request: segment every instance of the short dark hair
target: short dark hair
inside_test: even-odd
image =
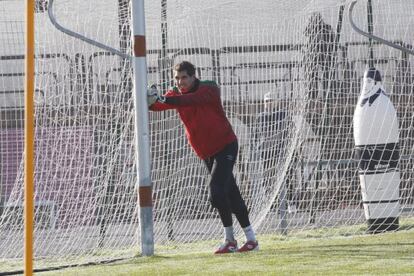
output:
[[[191,63],[187,61],[182,61],[174,66],[174,71],[180,72],[185,71],[186,71],[189,76],[191,76],[195,75],[195,66]]]

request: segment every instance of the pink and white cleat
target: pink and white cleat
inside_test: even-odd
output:
[[[221,254],[230,253],[234,253],[238,251],[237,242],[238,241],[233,241],[233,242],[226,240],[215,252],[214,254]]]
[[[247,241],[241,248],[236,251],[239,252],[244,252],[253,251],[257,251],[259,250],[259,246],[258,241]]]

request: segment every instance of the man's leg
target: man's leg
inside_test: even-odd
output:
[[[242,228],[249,226],[250,224],[247,207],[242,197],[239,189],[234,178],[233,173],[229,182],[228,197],[230,202],[231,208],[232,213],[234,213]]]
[[[230,206],[228,200],[226,196],[226,191],[225,182],[221,181],[224,175],[223,171],[217,162],[215,162],[215,158],[210,158],[204,161],[208,169],[211,174],[211,177],[209,185],[210,191],[210,195],[209,199],[213,207],[217,209],[224,227],[232,226],[233,223],[232,218]]]
[[[258,250],[259,248],[258,244],[254,230],[251,225],[249,218],[247,207],[242,197],[238,187],[236,184],[233,174],[229,183],[229,194],[228,194],[230,201],[233,214],[234,213],[242,228],[246,237],[246,242],[237,252],[244,252]]]
[[[237,251],[242,252],[256,250],[258,250],[258,243],[256,239],[255,233],[250,223],[247,207],[242,197],[239,189],[237,185],[232,171],[236,160],[238,147],[237,143],[233,143],[228,146],[225,150],[218,155],[216,160],[219,167],[223,170],[222,174],[227,176],[222,178],[223,182],[226,178],[227,180],[225,183],[225,191],[226,201],[229,202],[229,207],[232,213],[234,213],[242,228],[246,236],[246,243]]]
[[[222,181],[222,178],[225,177],[225,173],[222,169],[222,165],[220,161],[218,163],[215,156],[214,158],[210,158],[204,161],[208,169],[211,174],[210,186],[210,201],[213,207],[217,209],[224,228],[224,242],[215,253],[217,254],[226,253],[230,253],[235,252],[238,250],[236,241],[234,235],[232,215],[230,207],[228,200],[226,196],[226,191],[225,182]]]

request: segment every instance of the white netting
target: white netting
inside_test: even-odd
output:
[[[381,71],[385,88],[396,108],[400,126],[401,172],[400,197],[401,210],[400,219],[413,216],[413,91],[412,56],[374,41],[371,48],[367,39],[353,31],[348,21],[348,4],[343,1],[196,1],[166,1],[166,35],[163,37],[161,1],[146,1],[146,33],[149,81],[164,89],[172,84],[172,65],[186,58],[198,67],[197,74],[203,79],[215,80],[219,83],[226,112],[239,138],[240,152],[234,171],[237,182],[249,208],[251,220],[260,233],[286,232],[290,235],[314,228],[332,229],[363,224],[365,220],[354,150],[352,118],[359,94],[363,72],[371,61]],[[129,61],[61,33],[53,27],[42,5],[46,1],[39,1],[36,16],[36,205],[35,257],[64,263],[93,261],[128,256],[139,252],[134,131],[134,114],[131,67]],[[221,223],[208,201],[208,172],[188,146],[179,118],[174,111],[150,113],[155,245],[156,251],[168,250],[160,246],[217,238],[222,236]],[[23,156],[24,2],[16,0],[0,0],[0,156],[1,160],[0,207],[0,260],[22,259]],[[112,1],[55,0],[54,13],[57,20],[65,27],[127,54],[131,54],[129,0]],[[414,7],[411,1],[385,1],[373,0],[373,34],[412,49],[414,17],[410,12]],[[355,7],[354,20],[362,29],[367,30],[367,1],[360,1]],[[264,101],[265,93],[273,98],[278,115],[266,113]],[[358,230],[351,227],[341,231],[351,234]],[[315,24],[319,14],[326,25]],[[266,119],[272,116],[280,118],[272,123]],[[374,59],[370,61],[370,48]]]

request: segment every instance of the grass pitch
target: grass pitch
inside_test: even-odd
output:
[[[71,268],[63,270],[35,274],[38,275],[189,275],[324,275],[414,275],[414,228],[396,232],[373,235],[345,236],[325,238],[293,238],[273,235],[259,236],[260,252],[239,253],[216,256],[212,254],[215,247],[211,242],[203,244],[204,251],[200,252],[200,244],[194,245],[197,253],[188,252],[160,255],[149,257],[137,257],[129,260],[103,265]]]

